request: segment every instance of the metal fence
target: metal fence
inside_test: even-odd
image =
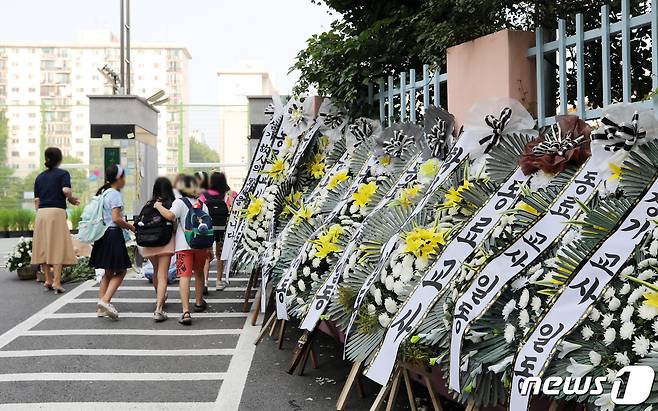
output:
[[[417,79],[415,69],[400,73],[398,80],[393,76],[388,76],[387,81],[380,81],[377,86],[377,93],[373,84],[368,84],[368,103],[372,105],[377,101],[379,108],[379,118],[383,125],[390,125],[396,122],[416,122],[422,114],[425,107],[432,105],[441,106],[442,98],[442,90],[447,84],[447,73],[439,73],[439,71],[430,72],[429,65],[424,65],[422,71],[422,79]]]
[[[611,23],[611,10],[609,5],[601,6],[599,27],[585,30],[584,15],[580,13],[575,15],[575,33],[571,34],[567,31],[567,20],[559,19],[557,31],[540,28],[536,30],[536,46],[528,49],[528,56],[536,59],[537,93],[537,114],[539,126],[553,123],[555,119],[551,114],[566,114],[569,110],[567,91],[568,85],[567,71],[575,68],[576,78],[576,96],[572,108],[582,119],[594,119],[601,117],[601,107],[593,108],[588,99],[591,90],[586,89],[585,78],[587,74],[585,49],[590,45],[600,46],[600,61],[589,62],[589,64],[600,64],[602,99],[602,107],[617,101],[631,102],[644,106],[653,106],[653,101],[645,99],[645,96],[634,95],[632,87],[633,76],[651,76],[652,90],[658,89],[658,49],[652,46],[658,43],[658,14],[656,10],[658,0],[650,0],[650,11],[636,16],[631,15],[631,0],[621,0],[621,10],[613,12],[616,21]],[[631,39],[634,32],[642,28],[650,28],[650,46],[651,61],[650,74],[643,70],[632,70],[632,54],[639,49],[631,47]],[[621,43],[621,67],[613,67],[621,70],[621,84],[613,84],[611,73],[614,63],[611,57],[611,38]],[[551,90],[552,73],[546,66],[554,61],[557,72],[557,90]],[[621,99],[613,99],[612,90],[621,87]],[[575,58],[567,60],[568,49],[575,48]],[[635,60],[635,64],[641,66],[644,62]],[[547,35],[553,38],[547,40]],[[547,110],[552,111],[547,116]]]

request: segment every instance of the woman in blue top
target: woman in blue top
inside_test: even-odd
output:
[[[65,291],[61,286],[61,276],[63,266],[76,264],[76,258],[67,222],[66,207],[66,201],[73,205],[79,205],[79,200],[73,195],[69,172],[59,168],[62,160],[62,154],[59,148],[49,147],[44,152],[46,170],[39,174],[35,180],[34,187],[34,200],[37,211],[33,236],[32,264],[41,264],[45,275],[44,286],[48,289],[54,290],[57,295]]]
[[[103,203],[103,220],[107,227],[103,236],[93,244],[90,260],[90,265],[97,269],[104,269],[104,273],[99,286],[99,299],[97,307],[97,315],[101,317],[106,316],[114,320],[118,319],[118,312],[111,303],[111,299],[121,284],[128,268],[132,266],[127,250],[122,229],[135,231],[135,227],[123,218],[123,201],[120,191],[125,185],[125,171],[119,164],[109,166],[106,170],[106,183],[98,191],[96,195],[104,194]]]

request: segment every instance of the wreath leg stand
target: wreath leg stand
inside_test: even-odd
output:
[[[249,312],[250,305],[249,300],[251,296],[251,293],[254,287],[257,286],[258,279],[260,276],[261,268],[259,264],[258,266],[253,269],[250,275],[244,295],[243,312]]]
[[[361,361],[353,363],[353,364],[346,381],[340,394],[337,401],[336,409],[340,411],[344,410],[346,405],[347,399],[351,391],[355,384],[358,385],[358,379],[363,367],[363,365]]]

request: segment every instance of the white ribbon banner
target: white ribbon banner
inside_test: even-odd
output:
[[[450,152],[444,161],[439,171],[432,182],[425,195],[419,202],[404,223],[403,227],[407,225],[416,215],[422,211],[429,201],[431,197],[447,179],[459,165],[463,161],[467,158],[469,153],[462,147],[467,139],[460,139]],[[346,342],[358,314],[358,310],[367,293],[377,277],[386,264],[400,236],[399,233],[397,233],[389,239],[382,249],[382,254],[376,267],[363,284],[356,297],[353,310],[349,324],[346,330]]]
[[[266,180],[266,177],[261,174],[273,149],[279,150],[283,144],[283,139],[279,138],[275,141],[275,136],[278,136],[283,120],[283,114],[279,114],[272,118],[263,131],[263,135],[260,140],[249,169],[249,174],[240,192],[233,203],[233,207],[226,226],[226,232],[222,249],[221,260],[228,260],[233,253],[235,241],[242,228],[242,224],[239,224],[239,212],[247,203],[250,194],[254,191],[261,180]],[[227,267],[231,264],[226,264]]]
[[[419,153],[414,160],[411,160],[409,165],[403,174],[372,211],[368,215],[354,233],[342,254],[340,259],[332,270],[322,286],[316,293],[310,305],[309,311],[302,322],[300,328],[305,330],[312,331],[316,326],[327,307],[329,302],[335,291],[345,266],[350,256],[361,242],[366,224],[369,219],[393,200],[399,191],[416,178],[418,172],[418,168],[423,162]]]
[[[576,215],[579,210],[578,201],[585,201],[594,191],[601,180],[596,162],[589,159],[573,179],[551,205],[548,212],[502,253],[489,262],[476,277],[467,290],[455,303],[450,346],[450,366],[449,385],[451,389],[461,393],[460,380],[460,371],[462,338],[468,326],[482,314],[495,299],[503,287],[530,264],[554,242],[565,228],[565,223]]]
[[[520,193],[522,185],[528,181],[530,177],[523,174],[522,169],[518,168],[512,175],[487,202],[469,221],[461,231],[451,241],[431,268],[427,271],[406,302],[398,311],[387,330],[383,342],[369,366],[364,373],[367,377],[382,385],[388,381],[394,367],[399,346],[417,326],[457,273],[462,263],[488,235],[491,230],[499,221],[503,212],[512,206]]]
[[[658,218],[658,181],[655,181],[640,201],[633,209],[621,225],[599,248],[572,279],[520,349],[514,362],[510,403],[510,411],[525,411],[528,407],[531,389],[527,390],[527,394],[522,394],[522,388],[527,378],[541,376],[550,359],[552,351],[561,338],[577,325],[586,314],[588,309],[599,297],[606,286],[622,268],[625,263],[650,227],[649,219]]]
[[[277,319],[282,320],[288,320],[287,310],[285,299],[288,289],[292,282],[292,278],[299,267],[301,263],[301,256],[308,253],[312,245],[312,241],[306,241],[302,247],[299,254],[293,261],[291,265],[285,272],[275,290],[276,296]],[[311,239],[315,238],[324,229],[325,225],[329,223],[339,214],[342,207],[349,201],[352,193],[356,191],[366,176],[369,170],[376,162],[376,157],[372,154],[366,163],[362,167],[350,186],[333,209],[323,220],[323,224],[318,227],[312,235]]]

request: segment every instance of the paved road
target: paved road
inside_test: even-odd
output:
[[[99,409],[180,410],[190,409],[237,410],[255,349],[253,343],[259,327],[251,327],[247,314],[241,312],[246,278],[236,278],[225,292],[211,292],[207,299],[210,305],[208,312],[194,315],[195,322],[192,327],[179,326],[174,315],[166,322],[156,325],[151,319],[154,296],[152,286],[143,279],[127,280],[116,295],[115,305],[122,315],[119,321],[96,318],[94,313],[98,287],[92,280],[79,285],[60,297],[45,293],[34,283],[21,285],[21,293],[3,297],[2,313],[6,312],[7,301],[20,301],[22,316],[14,327],[0,335],[0,409],[28,409],[77,410]],[[178,291],[176,287],[169,291],[170,299],[167,308],[170,313],[179,313]],[[31,311],[26,300],[35,307]]]

